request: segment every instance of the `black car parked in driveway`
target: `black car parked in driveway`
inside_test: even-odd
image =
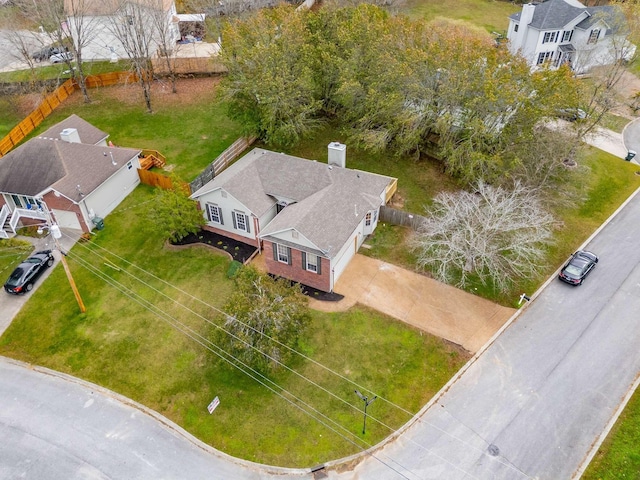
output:
[[[40,251],[35,253],[20,264],[13,272],[4,285],[5,290],[9,293],[14,294],[18,294],[25,293],[32,290],[34,283],[48,267],[52,266],[54,262],[54,258],[52,254],[51,250]]]
[[[586,251],[578,251],[572,255],[572,256],[566,265],[562,269],[559,275],[560,280],[575,286],[582,284],[585,278],[598,262],[598,258],[594,253]]]

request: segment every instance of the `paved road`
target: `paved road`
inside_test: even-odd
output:
[[[627,150],[635,150],[639,155],[635,157],[634,162],[638,163],[640,159],[640,117],[627,125],[623,132],[624,143]]]
[[[123,479],[132,480],[165,479],[214,480],[279,478],[280,471],[273,467],[270,474],[254,464],[233,459],[193,439],[177,426],[141,406],[98,387],[45,369],[34,370],[0,357],[0,470],[0,480],[11,480],[20,478],[44,480],[75,479]],[[289,470],[287,478],[305,478],[300,472]]]
[[[21,41],[28,51],[34,52],[46,45],[51,43],[46,34],[24,30],[12,31],[0,30],[0,72],[25,69],[29,68],[28,64],[23,60],[20,53],[20,49],[15,47],[18,36],[22,39]]]
[[[640,249],[636,246],[640,233],[640,195],[636,195],[632,202],[588,244],[588,248],[600,255],[600,263],[583,286],[575,288],[553,280],[526,310],[484,353],[425,415],[397,441],[380,450],[380,456],[408,469],[402,473],[409,479],[510,479],[530,478],[556,480],[569,479],[580,467],[633,384],[640,370]],[[394,479],[403,477],[368,460],[356,469],[359,478]]]

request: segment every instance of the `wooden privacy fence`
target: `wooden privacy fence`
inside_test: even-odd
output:
[[[227,73],[228,69],[215,58],[211,57],[175,57],[169,59],[174,73],[179,74],[216,74]],[[166,59],[162,58],[153,58],[152,63],[154,72],[162,75],[170,73],[167,67]]]
[[[147,170],[142,169],[138,169],[138,173],[141,183],[155,187],[158,187],[167,190],[173,188],[173,182],[171,178],[167,176],[154,172]],[[188,184],[184,183],[183,187],[187,189],[188,193]]]
[[[196,191],[212,179],[223,170],[249,146],[255,142],[256,138],[255,136],[253,137],[242,137],[237,140],[217,157],[212,163],[207,166],[199,176],[190,183],[191,193]]]
[[[410,227],[415,230],[417,230],[422,222],[427,219],[424,217],[419,215],[413,214],[385,206],[381,206],[380,211],[380,221],[392,224]]]
[[[65,100],[75,91],[76,87],[72,79],[69,79],[50,94],[46,96],[39,106],[15,127],[0,142],[0,157],[6,154],[20,142],[29,134]]]
[[[7,134],[4,138],[0,140],[0,157],[4,156],[19,143],[29,134],[65,100],[79,87],[73,79],[69,79],[50,94],[46,96],[39,106]],[[137,76],[130,72],[111,72],[98,75],[91,75],[86,77],[86,84],[88,88],[93,88],[118,84],[129,83],[137,81]]]

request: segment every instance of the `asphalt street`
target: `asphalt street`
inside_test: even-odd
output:
[[[402,475],[368,459],[356,468],[356,478],[397,479],[509,479],[530,478],[556,480],[571,478],[597,446],[597,440],[620,406],[640,371],[640,282],[640,250],[636,247],[640,234],[640,194],[636,196],[586,247],[600,256],[600,261],[583,286],[573,287],[553,279],[531,304],[425,414],[397,440],[378,451],[381,458],[393,463]]]
[[[624,143],[627,150],[634,150],[639,155],[633,160],[637,162],[640,161],[640,118],[633,121],[627,125],[623,132]]]
[[[33,53],[44,46],[49,44],[50,40],[46,34],[24,30],[12,31],[0,30],[0,72],[5,71],[11,71],[19,69],[26,69],[28,66],[21,56],[20,51],[15,45],[15,36],[19,36],[27,50]]]

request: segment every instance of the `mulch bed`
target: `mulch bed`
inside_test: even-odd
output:
[[[181,240],[177,242],[171,242],[172,245],[187,245],[201,243],[221,250],[230,254],[233,259],[243,264],[257,251],[256,247],[237,241],[209,231],[201,230],[195,234],[189,234]]]
[[[231,255],[233,259],[243,264],[254,255],[257,250],[254,246],[243,243],[206,230],[201,230],[195,234],[189,234],[181,240],[177,242],[171,242],[172,245],[182,246],[196,244],[204,244],[221,250]],[[342,300],[344,296],[336,293],[324,292],[309,286],[301,285],[303,293],[308,296],[317,300],[334,302]],[[292,285],[296,282],[291,282]]]

